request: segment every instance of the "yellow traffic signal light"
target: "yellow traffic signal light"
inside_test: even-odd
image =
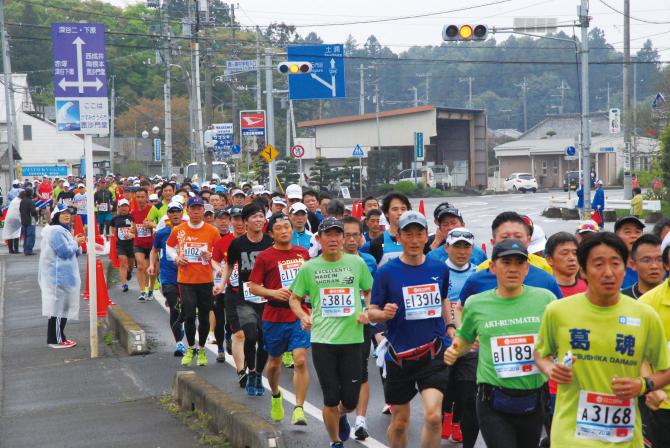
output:
[[[296,74],[305,74],[311,72],[312,68],[312,64],[310,62],[302,61],[286,61],[278,64],[277,69],[280,73],[289,75]]]
[[[474,40],[476,41],[485,40],[488,33],[488,28],[484,25],[480,24],[476,25],[465,24],[461,25],[448,24],[443,27],[442,34],[443,41],[467,41]]]

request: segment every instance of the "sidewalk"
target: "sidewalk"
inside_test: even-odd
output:
[[[87,302],[82,301],[80,321],[68,322],[65,332],[68,338],[80,343],[73,349],[54,350],[46,346],[46,318],[41,316],[41,300],[37,277],[38,257],[10,256],[4,247],[0,253],[0,446],[13,448],[42,446],[55,447],[188,447],[199,446],[197,435],[162,408],[159,401],[160,396],[169,392],[174,371],[174,358],[160,353],[144,357],[129,357],[115,353],[100,340],[100,358],[90,359],[88,331],[89,327]]]

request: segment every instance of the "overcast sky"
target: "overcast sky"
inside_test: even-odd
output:
[[[239,2],[237,20],[246,26],[256,25],[264,26],[274,21],[281,21],[299,26],[320,24],[324,26],[302,26],[297,31],[303,36],[314,30],[327,43],[343,43],[350,33],[361,44],[373,33],[382,44],[398,52],[414,45],[439,45],[441,41],[441,28],[446,23],[483,23],[491,27],[511,27],[515,17],[555,17],[559,23],[570,24],[576,20],[578,0],[475,0],[461,1],[423,0],[411,2],[398,0],[244,0]],[[670,61],[670,0],[633,0],[631,8],[631,46],[633,54],[648,37],[659,50],[662,61]],[[591,0],[590,5],[591,26],[604,29],[608,41],[618,49],[622,49],[623,31],[623,16],[607,7],[604,2],[619,10],[623,10],[623,0]],[[458,12],[447,12],[424,17],[376,23],[332,25],[337,23],[372,20],[414,15],[428,14],[492,3],[496,4]],[[115,4],[121,6],[138,2],[135,0],[111,0]],[[497,39],[503,40],[508,36],[502,33]],[[646,23],[635,19],[665,23]],[[570,35],[573,29],[569,28],[564,31]]]

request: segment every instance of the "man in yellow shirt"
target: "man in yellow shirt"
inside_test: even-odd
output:
[[[647,436],[651,441],[653,447],[665,447],[670,446],[670,402],[667,397],[670,396],[670,386],[663,389],[647,394],[646,403],[650,410],[642,413],[648,432]],[[647,292],[639,298],[639,302],[647,304],[654,308],[659,315],[665,329],[666,337],[670,334],[670,278],[653,289]],[[666,241],[662,249],[663,263],[666,272],[670,269],[670,244]],[[668,339],[667,346],[670,347],[670,339]]]
[[[670,364],[666,344],[667,340],[660,318],[652,309],[619,292],[625,273],[628,251],[624,242],[611,232],[601,232],[583,241],[578,250],[578,259],[582,275],[588,283],[588,291],[552,303],[548,306],[542,319],[538,341],[535,347],[535,362],[543,374],[558,384],[558,389],[551,433],[551,445],[556,447],[587,448],[611,446],[630,448],[643,446],[642,428],[637,397],[670,383]],[[655,373],[643,377],[642,363],[647,359]]]
[[[643,197],[641,193],[641,189],[638,187],[633,189],[633,196],[630,202],[631,204],[631,215],[635,216],[639,218],[641,216],[643,209]]]

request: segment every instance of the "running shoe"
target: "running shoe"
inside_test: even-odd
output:
[[[344,448],[344,446],[343,442],[339,441],[337,442],[331,442],[330,444],[330,448]]]
[[[347,441],[350,437],[351,428],[349,422],[348,422],[346,414],[340,417],[339,424],[339,435],[340,439],[342,442]]]
[[[146,297],[144,292],[141,292],[139,296],[137,300],[139,301],[137,302],[146,302]]]
[[[122,292],[128,292],[129,288],[127,284],[124,284],[120,287],[122,288]]]
[[[454,442],[458,443],[462,443],[463,439],[463,437],[460,426],[460,423],[455,423],[452,425],[451,432],[451,437]]]
[[[246,386],[246,392],[248,396],[256,396],[256,373],[254,372],[249,372],[247,377]]]
[[[256,396],[264,396],[265,392],[265,387],[263,386],[262,379],[262,374],[256,374]]]
[[[186,350],[186,348],[182,342],[181,341],[177,343],[176,344],[174,355],[176,357],[183,357]]]
[[[361,424],[357,424],[355,427],[354,435],[355,435],[356,440],[360,440],[362,441],[368,438],[369,434],[365,424],[363,423]]]
[[[56,349],[62,349],[75,347],[73,345],[67,344],[64,340],[63,342],[55,344],[48,344],[48,347]]]
[[[240,370],[242,371],[238,371],[238,377],[239,387],[241,388],[245,388],[246,384],[247,384],[248,376],[245,370]]]
[[[147,301],[152,301],[154,298],[153,290],[149,290],[147,294],[145,296]]]
[[[452,424],[453,413],[449,412],[444,412],[443,416],[441,436],[442,439],[447,440],[449,439],[452,433],[452,429],[453,423]]]
[[[197,353],[197,365],[200,366],[206,366],[207,364],[207,360],[206,351],[204,348],[200,348]]]
[[[296,406],[293,411],[291,419],[291,424],[301,426],[305,426],[307,425],[307,421],[305,415],[304,410],[302,406]]]
[[[392,406],[387,404],[386,403],[382,409],[381,413],[385,415],[391,415],[392,411]]]
[[[284,367],[289,368],[293,368],[294,366],[294,362],[292,352],[284,352],[282,356],[282,360]]]
[[[66,339],[62,341],[64,342],[62,343],[66,344],[71,347],[74,347],[78,345],[77,342],[70,340]]]
[[[223,351],[219,351],[217,355],[216,361],[220,363],[224,363],[225,361],[225,352]]]
[[[271,396],[271,410],[270,414],[273,421],[279,421],[283,420],[284,416],[283,398],[280,390],[279,397]]]
[[[188,348],[185,352],[182,358],[181,364],[185,367],[191,366],[195,353],[195,349],[193,348]]]
[[[218,345],[217,344],[216,338],[213,331],[210,331],[207,338],[206,344]]]

